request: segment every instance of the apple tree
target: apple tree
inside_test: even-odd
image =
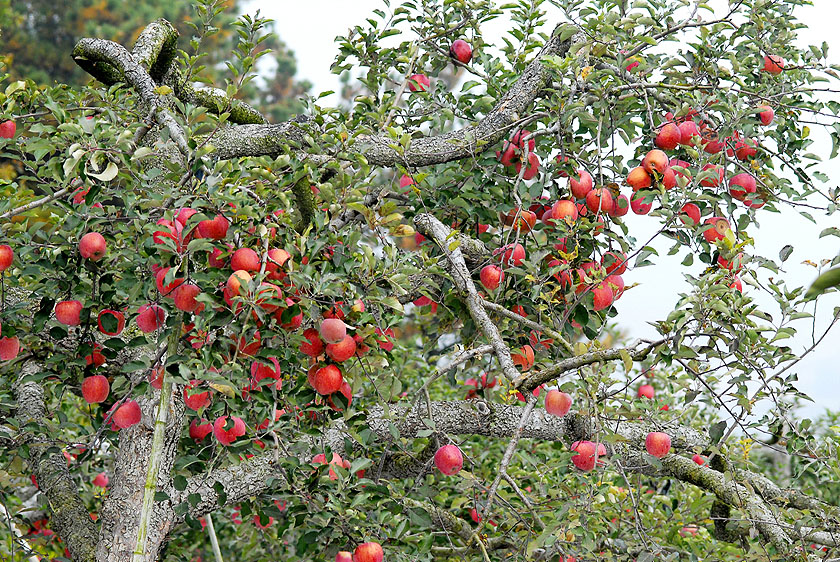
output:
[[[0,99],[0,156],[14,162],[15,174],[0,180],[5,197],[0,203],[0,401],[2,449],[0,551],[5,559],[70,559],[79,561],[232,560],[823,560],[840,557],[837,418],[806,419],[798,414],[797,364],[827,340],[834,321],[816,322],[830,280],[811,293],[784,281],[788,247],[778,256],[760,256],[753,237],[763,219],[782,212],[794,222],[834,212],[838,193],[815,167],[810,127],[826,126],[837,153],[840,105],[826,97],[837,77],[824,46],[798,49],[796,9],[808,1],[741,0],[713,8],[697,0],[520,0],[500,6],[485,0],[389,2],[337,41],[336,72],[350,71],[355,95],[344,107],[330,108],[311,98],[300,116],[276,123],[241,99],[265,51],[266,19],[244,16],[232,27],[238,39],[218,88],[204,87],[201,46],[222,10],[222,2],[203,0],[194,38],[184,38],[163,18],[149,23],[132,46],[97,37],[81,39],[68,55],[93,79],[87,87],[46,87],[5,78]],[[665,318],[649,317],[658,337],[631,341],[621,335],[620,298],[634,287],[634,272],[659,266],[664,247],[680,257],[690,291],[659,290],[675,306]],[[504,36],[482,33],[500,17],[509,23]],[[789,341],[800,330],[815,343],[802,350]]]

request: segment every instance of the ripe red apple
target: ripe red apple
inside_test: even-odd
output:
[[[524,247],[521,244],[517,243],[515,244],[509,244],[497,249],[493,251],[493,255],[498,256],[501,263],[508,265],[512,264],[515,266],[519,266],[524,260],[526,255]]]
[[[140,421],[142,413],[138,403],[132,399],[126,402],[114,411],[112,418],[113,423],[120,429],[126,429],[134,425]]]
[[[611,290],[614,296],[614,301],[619,299],[623,294],[625,287],[624,281],[621,275],[614,274],[606,277],[604,282]]]
[[[182,311],[191,313],[196,311],[203,306],[202,303],[197,302],[196,298],[201,292],[200,288],[196,285],[191,283],[184,283],[177,288],[173,294],[175,307]]]
[[[368,542],[360,545],[355,549],[353,554],[354,562],[382,562],[384,558],[384,553],[382,548],[377,542]]]
[[[464,461],[462,451],[455,445],[449,444],[441,447],[437,450],[434,456],[434,461],[437,468],[445,475],[452,475],[456,474],[462,469]]]
[[[355,340],[352,336],[346,334],[341,341],[337,343],[331,343],[326,346],[326,352],[327,356],[337,363],[341,363],[349,359],[355,355],[357,348]]]
[[[59,302],[55,306],[55,318],[61,323],[68,326],[78,326],[80,323],[80,314],[82,310],[82,303],[77,300],[68,300]]]
[[[174,297],[174,291],[185,281],[184,278],[174,277],[168,284],[164,285],[166,277],[171,268],[167,267],[159,269],[155,274],[156,287],[160,294],[165,297]]]
[[[191,410],[197,411],[208,406],[211,402],[210,391],[198,392],[193,392],[193,389],[201,383],[197,380],[193,380],[184,385],[182,392],[185,404]]]
[[[635,214],[643,215],[649,213],[653,206],[653,202],[647,203],[644,202],[645,197],[639,192],[637,192],[632,195],[631,200],[631,208]]]
[[[739,292],[743,292],[743,287],[741,279],[736,275],[737,276],[734,276],[732,281],[729,285],[729,288],[735,289]]]
[[[103,236],[96,232],[89,232],[82,237],[79,243],[79,251],[82,257],[94,261],[99,261],[105,254],[107,250],[107,245]]]
[[[149,374],[149,382],[151,387],[157,390],[161,390],[165,372],[163,366],[158,365],[151,370]]]
[[[594,310],[599,311],[609,307],[614,301],[615,297],[612,290],[606,281],[603,281],[591,290],[594,300]]]
[[[138,310],[138,314],[135,320],[139,329],[145,333],[153,332],[164,325],[166,318],[166,313],[164,309],[152,303],[141,306]]]
[[[251,281],[252,279],[251,275],[246,271],[242,270],[236,270],[231,274],[226,283],[226,291],[233,297],[242,295],[241,289],[243,285],[247,286]]]
[[[489,291],[496,290],[504,279],[504,273],[500,267],[496,265],[485,265],[480,272],[480,279],[483,286]]]
[[[652,183],[651,177],[643,167],[639,166],[630,171],[627,177],[626,182],[633,190],[635,192],[641,189],[650,187]]]
[[[409,76],[409,80],[408,84],[410,92],[425,91],[430,87],[430,81],[428,77],[424,74],[414,74]]]
[[[14,257],[14,253],[12,249],[9,245],[0,245],[0,272],[4,271],[10,267],[13,261]]]
[[[767,126],[771,124],[774,118],[774,111],[771,106],[765,105],[759,105],[756,109],[759,118],[762,125]]]
[[[5,138],[10,139],[14,137],[16,130],[16,123],[11,120],[8,120],[0,122],[0,138]]]
[[[280,269],[291,259],[291,255],[285,249],[279,248],[272,248],[267,252],[268,258],[266,265],[266,270],[268,279],[273,280],[282,280],[287,276],[286,272]]]
[[[331,344],[340,343],[345,337],[347,335],[346,326],[343,321],[337,318],[325,318],[320,325],[320,336],[326,343]]]
[[[260,270],[261,262],[259,255],[253,249],[247,248],[240,248],[234,252],[231,258],[231,268],[235,271],[242,270],[250,272],[256,272]]]
[[[701,466],[705,465],[707,463],[707,459],[699,454],[695,454],[694,456],[693,454],[692,460],[697,464]]]
[[[193,419],[190,424],[189,429],[189,436],[197,443],[201,441],[209,434],[213,431],[213,425],[203,419],[199,420],[197,419]]]
[[[312,379],[312,385],[318,393],[326,396],[339,390],[343,381],[343,377],[339,368],[334,365],[327,365],[327,366],[319,368],[314,372]]]
[[[613,211],[609,215],[616,217],[620,217],[625,215],[629,212],[630,208],[630,202],[626,195],[621,194],[614,200]]]
[[[540,163],[539,157],[534,152],[529,152],[527,157],[528,165],[521,177],[525,180],[531,180],[538,175]],[[515,171],[517,175],[520,173],[522,166],[522,161],[515,162]]]
[[[594,213],[602,212],[607,214],[611,213],[614,205],[612,197],[609,190],[602,188],[590,190],[586,197],[586,203],[589,210]]]
[[[588,441],[580,441],[573,444],[571,450],[577,453],[571,457],[572,461],[576,468],[583,471],[588,472],[594,469],[596,464],[596,456],[598,452],[598,448],[595,443]]]
[[[611,274],[620,275],[626,272],[627,268],[627,256],[623,252],[617,251],[610,251],[605,253],[601,259],[601,266],[606,269],[607,274]]]
[[[211,219],[200,221],[197,226],[197,230],[200,237],[218,240],[226,238],[230,223],[226,217],[220,214]]]
[[[19,339],[16,335],[11,337],[6,337],[0,338],[0,360],[5,361],[15,359],[20,351],[20,346]]]
[[[683,223],[691,227],[699,225],[701,217],[701,212],[698,206],[693,203],[685,203],[680,210],[680,217]]]
[[[461,39],[457,39],[452,44],[449,51],[451,57],[464,64],[468,64],[472,57],[472,49],[468,42]]]
[[[299,349],[303,353],[314,358],[320,356],[324,351],[324,344],[319,336],[319,332],[313,328],[310,328],[304,331],[303,336],[307,341],[302,342]]]
[[[92,484],[99,487],[107,488],[109,483],[109,478],[104,472],[100,473],[93,479]]]
[[[110,386],[107,378],[102,375],[93,375],[85,378],[82,383],[81,389],[83,397],[88,404],[100,403],[106,400],[110,391]]]
[[[671,447],[671,437],[665,433],[659,432],[651,432],[646,437],[645,446],[648,453],[657,458],[662,458],[667,455]]]
[[[637,398],[643,398],[653,399],[655,395],[655,390],[653,386],[649,384],[642,384],[637,390]]]
[[[752,139],[746,138],[737,138],[734,147],[734,151],[730,149],[727,152],[728,156],[734,154],[737,159],[745,161],[757,154],[757,149],[758,143]]]
[[[659,131],[653,143],[659,148],[663,150],[673,150],[680,144],[681,138],[681,133],[679,127],[675,124],[671,122],[663,124]]]
[[[739,173],[731,178],[729,182],[729,190],[732,197],[742,201],[748,194],[756,193],[756,179],[748,173]]]
[[[783,58],[779,56],[775,55],[766,55],[763,59],[764,67],[760,69],[773,75],[779,75],[783,70],[785,62]]]
[[[661,150],[655,149],[648,152],[642,160],[642,166],[647,173],[651,174],[655,172],[662,174],[669,165],[669,160],[667,155]]]
[[[99,331],[106,335],[113,336],[119,335],[125,327],[125,318],[122,312],[108,309],[100,311],[97,317],[97,322]],[[103,321],[109,326],[103,326]]]
[[[719,165],[710,163],[703,166],[703,172],[708,172],[712,174],[711,177],[705,177],[700,181],[700,185],[706,187],[717,187],[724,181],[724,168]]]
[[[685,145],[692,145],[694,137],[701,135],[699,129],[695,122],[691,120],[687,120],[680,124],[679,126],[681,137],[680,144]]]
[[[712,243],[725,238],[726,234],[731,228],[729,223],[724,217],[712,217],[708,219],[703,223],[707,225],[712,225],[712,228],[706,229],[703,233],[703,237],[707,242]]]
[[[675,170],[671,167],[667,167],[664,172],[662,176],[661,183],[665,190],[669,190],[677,186],[677,174]]]
[[[567,222],[572,222],[576,221],[579,215],[577,207],[573,201],[566,199],[562,199],[554,203],[550,211],[550,221],[547,221],[553,224],[556,221],[567,220]],[[546,222],[545,215],[544,216],[543,221]]]
[[[285,331],[292,331],[296,330],[301,326],[303,319],[303,314],[302,310],[290,318],[286,321],[283,320],[283,316],[286,310],[296,305],[296,301],[288,296],[285,300],[286,308],[278,308],[273,317]]]
[[[231,416],[231,423],[228,423],[228,416],[221,416],[214,421],[213,428],[213,433],[217,440],[224,446],[228,446],[232,443],[239,437],[245,434],[246,428],[244,421],[240,418],[235,416]],[[226,424],[229,428],[225,429]]]
[[[351,553],[347,551],[339,551],[336,555],[335,562],[353,562]]]
[[[102,347],[99,343],[94,343],[93,348],[90,354],[85,356],[86,365],[93,365],[94,367],[98,367],[102,365],[106,362],[106,358],[101,352]]]
[[[577,199],[584,199],[586,196],[593,187],[593,180],[591,175],[585,170],[579,169],[577,171],[578,177],[576,180],[574,176],[569,176],[569,187],[573,196]]]
[[[555,389],[553,389],[548,391],[545,398],[545,409],[550,414],[561,417],[566,415],[569,411],[572,404],[572,399],[570,395]]]

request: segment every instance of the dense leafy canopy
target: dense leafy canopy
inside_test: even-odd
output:
[[[202,53],[182,42],[174,60],[175,29],[163,20],[148,26],[132,51],[98,32],[72,46],[73,60],[98,80],[89,86],[51,87],[6,77],[0,97],[0,121],[14,120],[17,129],[0,140],[0,153],[15,169],[0,181],[0,245],[8,245],[14,260],[1,248],[0,400],[2,452],[3,556],[71,556],[77,560],[190,560],[215,556],[238,560],[325,560],[369,542],[383,545],[386,560],[785,560],[835,556],[840,515],[836,420],[798,417],[797,362],[807,353],[786,344],[798,330],[812,330],[817,345],[831,329],[816,326],[805,288],[784,283],[785,250],[780,256],[756,255],[753,237],[769,213],[832,214],[838,192],[815,167],[808,124],[825,123],[838,146],[837,102],[817,95],[838,77],[823,47],[796,48],[798,1],[743,0],[723,10],[681,0],[525,0],[500,6],[481,0],[388,3],[341,39],[334,69],[358,79],[349,106],[332,110],[309,98],[302,116],[281,124],[248,92],[270,23],[252,16],[221,27],[238,40],[214,92],[198,88]],[[680,256],[691,286],[666,318],[648,318],[660,334],[655,341],[624,342],[615,301],[632,288],[634,269],[657,266],[662,239]],[[200,3],[201,32],[212,35],[220,5]],[[486,37],[481,29],[500,16],[511,22],[502,38]],[[449,47],[458,38],[467,41],[472,57]]]

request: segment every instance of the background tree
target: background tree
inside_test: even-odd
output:
[[[218,91],[195,86],[201,50],[176,51],[178,33],[165,19],[149,23],[131,49],[103,38],[83,38],[72,49],[73,60],[99,82],[87,88],[48,87],[6,79],[0,107],[2,154],[17,161],[22,173],[2,186],[13,193],[26,180],[31,191],[0,203],[2,479],[5,557],[66,555],[76,560],[290,559],[368,562],[386,560],[640,560],[663,559],[776,560],[836,558],[839,512],[836,500],[837,436],[834,417],[814,421],[796,416],[796,365],[830,333],[813,322],[811,296],[782,280],[787,249],[779,256],[757,256],[750,233],[758,219],[787,206],[809,213],[833,213],[837,192],[819,185],[828,179],[811,169],[806,122],[835,123],[838,105],[815,96],[836,78],[824,48],[796,49],[795,2],[740,2],[717,14],[698,2],[556,0],[563,21],[547,21],[542,1],[511,4],[408,2],[377,14],[340,40],[336,70],[360,69],[362,86],[349,109],[335,110],[309,102],[305,116],[275,124],[240,98],[263,55],[268,21],[244,16],[232,26],[237,40]],[[666,318],[651,318],[661,335],[653,341],[622,342],[611,329],[615,300],[632,287],[633,268],[655,266],[654,238],[671,239],[693,285]],[[505,12],[513,23],[495,52],[481,33],[482,25]],[[797,329],[811,330],[815,346],[800,352],[784,344]],[[452,64],[476,77],[461,84],[436,79]],[[638,220],[657,225],[653,238],[637,238]],[[762,293],[775,305],[759,307],[753,296]]]

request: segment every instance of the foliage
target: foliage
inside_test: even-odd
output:
[[[73,88],[5,78],[0,120],[15,118],[19,129],[14,139],[0,139],[0,157],[14,161],[16,175],[0,178],[0,243],[13,246],[16,261],[3,273],[2,338],[20,337],[20,357],[0,363],[0,416],[3,420],[0,489],[11,520],[31,533],[18,540],[2,529],[1,556],[22,558],[25,544],[46,556],[60,556],[64,547],[41,529],[51,510],[28,482],[41,441],[73,458],[68,467],[86,511],[103,514],[109,498],[131,487],[116,453],[151,437],[158,368],[175,388],[170,415],[181,422],[172,445],[171,487],[153,487],[156,509],[169,505],[178,530],[165,538],[160,560],[210,559],[201,494],[189,487],[209,472],[271,459],[272,473],[233,503],[237,481],[213,489],[222,496],[212,515],[224,558],[239,560],[322,560],[369,540],[384,544],[387,560],[589,559],[789,560],[815,550],[801,528],[836,530],[836,520],[794,505],[774,506],[791,544],[771,541],[749,511],[733,506],[719,522],[721,486],[705,478],[716,471],[737,482],[749,470],[836,506],[838,469],[836,412],[816,421],[799,417],[796,365],[806,353],[785,344],[799,330],[816,330],[804,289],[784,282],[785,256],[758,256],[753,247],[761,217],[788,207],[833,213],[837,192],[823,187],[806,124],[811,118],[836,116],[840,106],[815,95],[839,70],[826,63],[827,48],[796,49],[795,8],[810,2],[741,1],[722,14],[683,0],[522,0],[499,6],[482,0],[430,2],[408,0],[379,11],[340,39],[334,71],[356,71],[361,88],[347,109],[326,109],[310,98],[292,140],[261,137],[260,155],[219,159],[224,139],[249,140],[228,117],[177,99],[166,85],[154,91],[187,134],[189,154],[184,157],[170,141],[176,131],[148,125],[150,97],[131,84],[81,86],[71,70],[47,76],[77,81]],[[666,318],[650,318],[663,339],[631,345],[620,337],[617,309],[595,305],[611,254],[627,256],[629,282],[634,268],[658,266],[654,241],[634,235],[639,221],[657,224],[655,236],[671,240],[692,286]],[[567,178],[586,168],[601,188],[630,195],[624,179],[653,147],[658,130],[666,121],[698,123],[704,140],[667,151],[681,171],[672,190],[656,183],[638,193],[655,208],[647,217],[592,211],[576,219],[507,226],[570,195]],[[550,78],[526,113],[505,124],[501,142],[482,142],[469,158],[415,166],[422,141],[486,119],[507,92],[526,95],[537,59]],[[482,407],[529,416],[506,407],[541,401],[550,386],[574,396],[563,440],[487,435],[499,420],[470,424]],[[334,359],[304,355],[305,332],[330,315],[342,315],[361,352],[339,365],[353,397],[318,395],[309,378]],[[253,79],[271,22],[245,16],[218,35],[238,41],[217,81],[231,98],[259,99]],[[485,305],[508,356],[494,348],[447,370],[456,353],[496,341],[472,303],[487,300],[539,324],[543,331]],[[507,244],[525,246],[522,263],[505,262],[502,287],[473,297],[481,269]],[[723,185],[707,186],[706,164],[723,164],[727,178],[746,171],[758,180],[757,197],[747,206]],[[585,431],[611,453],[593,472],[576,471],[571,461],[572,431]],[[93,26],[84,35],[126,40],[144,24],[181,7],[172,3],[135,12],[115,29]],[[241,416],[248,432],[226,447],[213,434],[194,441],[189,424]],[[232,253],[250,247],[261,260],[241,294],[226,292]],[[658,461],[626,430],[637,426],[676,432],[673,454]],[[23,380],[42,386],[49,417],[35,421],[21,416],[17,385]],[[107,423],[113,404],[135,398],[146,414],[140,426],[114,432]],[[468,459],[458,476],[445,476],[431,467],[437,446],[455,442]],[[163,288],[178,278],[199,286],[198,312],[180,311]],[[703,150],[713,138],[758,141],[757,154],[745,159]],[[97,373],[108,377],[111,394],[99,405],[82,400],[81,381]],[[535,178],[498,161],[515,141],[522,161],[532,152],[542,161]],[[78,242],[89,231],[104,234],[109,250],[100,262],[81,257]],[[122,310],[129,322],[120,336],[105,336],[96,324],[102,309]],[[161,329],[143,333],[136,318],[146,303],[156,303],[168,313]],[[442,401],[464,405],[465,431],[441,431],[451,420],[434,416]],[[471,42],[474,60],[453,72],[447,51],[455,37]],[[53,314],[57,301],[81,300],[81,325],[66,327]],[[208,43],[182,50],[177,65],[198,77]],[[200,234],[197,225],[222,214],[231,224],[221,241]],[[674,457],[717,457],[707,473],[679,471]],[[374,134],[404,162],[390,170],[376,164]],[[509,32],[493,44],[481,28],[502,15],[511,19]],[[404,77],[421,72],[432,78],[428,92],[410,92]],[[725,217],[731,226],[715,242],[707,240],[710,217]],[[184,397],[207,391],[211,402],[182,416]],[[761,70],[765,54],[784,57],[785,71],[776,75]],[[761,126],[755,110],[764,103],[776,109],[772,126]],[[421,430],[400,433],[411,418],[401,407],[418,407]],[[684,221],[680,211],[687,202],[699,206],[702,222]],[[438,236],[429,215],[467,237]],[[317,454],[340,455],[348,464],[313,463]],[[636,398],[641,383],[655,386],[655,400]],[[112,477],[109,491],[91,484],[100,471]],[[452,271],[460,258],[473,276],[465,281]],[[694,429],[709,435],[705,446],[689,445]],[[285,249],[289,261],[269,261],[268,249]],[[214,10],[204,5],[205,29],[214,26]],[[553,39],[568,48],[540,56]],[[581,365],[562,371],[551,370],[576,357]],[[758,307],[758,294],[766,294],[775,307]],[[85,360],[99,349],[104,365]],[[56,46],[70,51],[77,34]],[[59,193],[29,210],[25,204]]]

